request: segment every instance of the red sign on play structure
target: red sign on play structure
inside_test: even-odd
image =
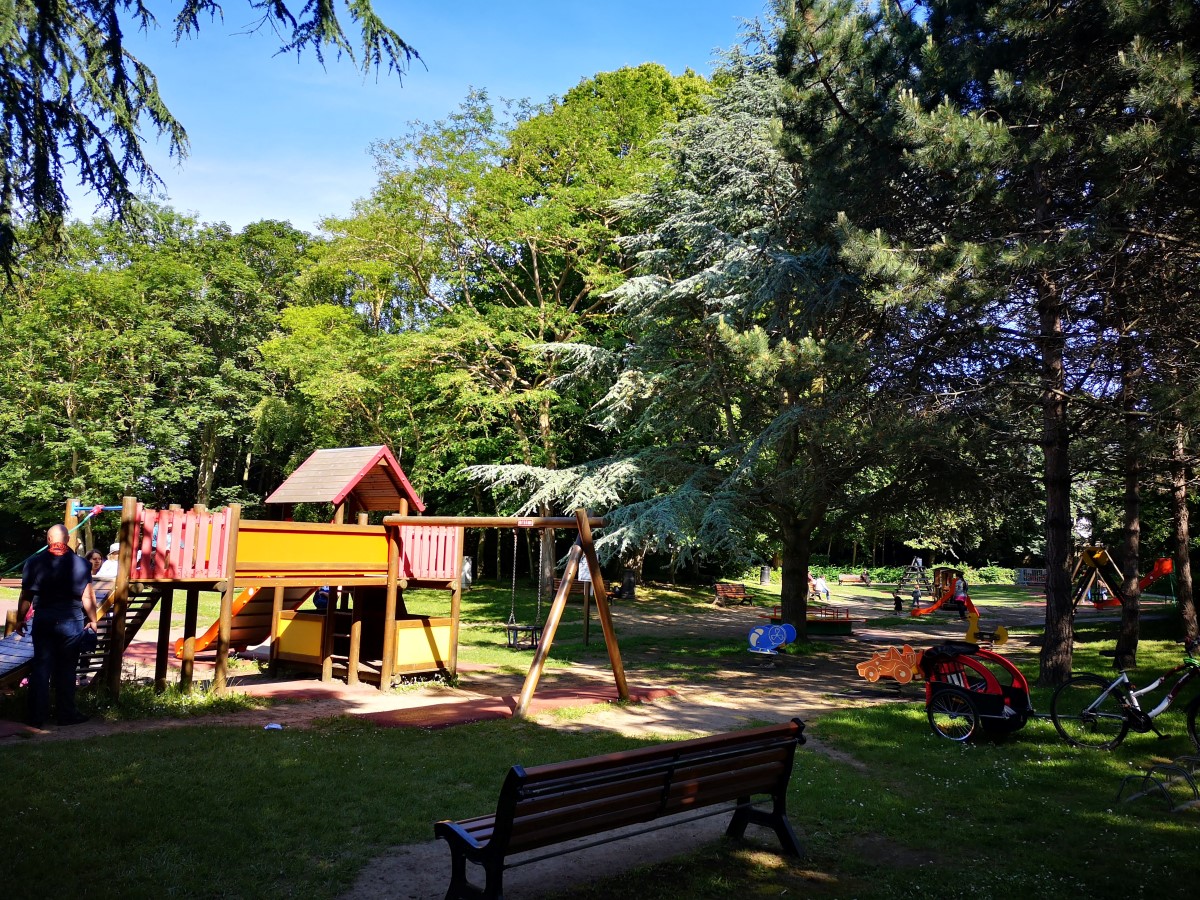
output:
[[[529,528],[534,527],[534,519],[530,518],[517,518],[517,527],[524,527]]]

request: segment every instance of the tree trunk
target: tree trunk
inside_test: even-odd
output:
[[[783,621],[791,624],[796,628],[798,639],[806,639],[806,628],[809,566],[811,553],[811,526],[792,517],[782,526],[783,544],[781,575],[781,611]]]
[[[1040,655],[1039,685],[1046,686],[1061,684],[1070,675],[1073,656],[1073,630],[1069,564],[1071,538],[1069,438],[1067,401],[1065,391],[1064,344],[1061,300],[1054,286],[1043,282],[1039,285],[1038,302],[1042,380],[1042,442],[1044,457],[1043,481],[1046,494],[1046,604],[1044,640]]]
[[[212,488],[215,478],[219,445],[219,438],[216,426],[210,423],[203,428],[201,440],[200,457],[197,472],[196,505],[208,506]]]
[[[1172,446],[1171,472],[1172,484],[1171,497],[1174,545],[1174,571],[1176,578],[1177,603],[1183,620],[1185,639],[1190,643],[1200,639],[1190,565],[1190,528],[1187,498],[1189,468],[1186,454],[1185,433],[1182,423],[1176,423]]]
[[[1124,343],[1122,354],[1122,402],[1124,421],[1124,527],[1119,557],[1124,579],[1121,586],[1122,615],[1113,668],[1126,669],[1135,667],[1139,639],[1140,621],[1140,589],[1138,581],[1140,549],[1140,494],[1142,471],[1140,426],[1136,412],[1138,383],[1140,379],[1140,367],[1131,358],[1133,354]]]
[[[542,597],[553,597],[553,579],[555,575],[556,567],[555,537],[553,529],[542,529],[540,533],[540,570],[538,576],[540,580],[539,592]],[[550,506],[542,505],[540,514],[544,517],[549,517],[552,513]]]
[[[623,569],[627,572],[632,572],[637,584],[643,583],[644,575],[644,562],[647,550],[643,547],[635,551],[627,551],[625,555],[621,558]]]

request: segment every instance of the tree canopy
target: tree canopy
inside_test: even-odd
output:
[[[140,0],[69,0],[59,3],[12,0],[0,4],[0,265],[10,271],[15,252],[16,228],[24,221],[59,242],[69,205],[63,179],[76,173],[82,186],[94,194],[98,207],[119,220],[129,220],[139,210],[139,190],[160,183],[143,153],[147,134],[166,139],[171,156],[186,156],[188,143],[185,129],[171,112],[152,70],[126,50],[124,34],[129,28],[150,29],[160,25],[151,8]],[[347,55],[366,70],[381,68],[403,72],[417,52],[379,18],[369,0],[345,0],[345,13],[357,35],[348,34],[333,2],[308,2],[297,12],[284,0],[247,0],[260,19],[257,27],[271,27],[284,36],[280,52],[313,52],[320,61],[328,51]],[[176,41],[199,34],[205,20],[224,15],[217,0],[179,0],[172,24]]]
[[[127,490],[157,502],[257,502],[315,447],[386,442],[439,512],[601,509],[611,518],[603,546],[633,568],[653,552],[675,564],[690,557],[734,572],[753,563],[782,562],[784,617],[802,627],[813,560],[918,552],[979,563],[1045,560],[1049,578],[1042,680],[1059,681],[1071,667],[1070,555],[1077,540],[1105,540],[1126,571],[1119,659],[1129,665],[1138,645],[1136,573],[1148,554],[1174,556],[1185,631],[1198,634],[1190,571],[1200,372],[1197,360],[1197,11],[1187,4],[1016,0],[855,3],[851,0],[780,0],[775,20],[753,27],[707,79],[649,64],[598,74],[543,102],[498,103],[480,88],[451,115],[375,145],[378,184],[318,238],[268,220],[235,233],[148,205],[132,231],[102,222],[70,225],[70,252],[55,258],[13,205],[8,226],[19,250],[0,342],[14,363],[0,375],[0,514],[29,528],[47,525],[68,493],[108,502]],[[353,2],[370,66],[407,60],[408,49]],[[306,6],[285,49],[348,48],[345,36],[316,26],[325,5]],[[148,79],[122,108],[134,133],[158,91]],[[190,4],[175,27],[188,35],[214,6]],[[6,170],[30,186],[37,148]],[[34,41],[30,17],[2,34]]]

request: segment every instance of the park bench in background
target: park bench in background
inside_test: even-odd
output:
[[[869,584],[869,579],[865,578],[862,574],[848,573],[838,573],[837,580],[837,584]]]
[[[625,837],[732,810],[727,836],[742,838],[748,823],[773,828],[785,852],[800,857],[803,852],[786,814],[786,794],[796,747],[805,742],[802,721],[795,719],[788,723],[529,768],[513,765],[503,783],[495,815],[435,823],[435,835],[448,841],[452,855],[452,874],[447,899],[473,897],[500,898],[504,870],[584,848],[576,845],[510,862],[509,857],[630,826],[645,825]],[[466,879],[466,861],[483,866],[487,881],[482,891]],[[671,815],[696,812],[668,823],[647,824]],[[582,845],[589,846],[614,840],[612,836]],[[769,799],[769,806],[755,805]]]
[[[568,593],[568,598],[575,595],[582,599],[587,598],[592,588],[590,581],[574,580]],[[559,578],[553,578],[553,589],[556,595],[562,583],[563,579]]]
[[[740,583],[718,583],[714,584],[714,604],[720,606],[730,605],[735,602],[742,604],[752,604],[752,600],[747,596],[745,586]]]

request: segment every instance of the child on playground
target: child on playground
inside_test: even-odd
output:
[[[966,603],[968,599],[968,586],[964,576],[960,576],[956,579],[954,588],[955,596],[959,611],[959,617],[962,621],[966,619]]]

